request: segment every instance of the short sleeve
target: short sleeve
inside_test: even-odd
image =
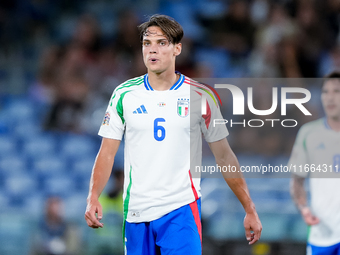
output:
[[[102,137],[120,140],[122,139],[125,129],[125,123],[123,114],[122,99],[121,94],[115,91],[112,95],[111,99],[107,108],[103,121],[99,130],[98,135],[102,136]]]
[[[296,169],[299,167],[297,166],[308,164],[308,157],[306,147],[306,141],[307,131],[305,126],[301,127],[297,135],[292,151],[288,164],[288,167],[292,169]],[[308,172],[302,171],[297,171],[293,173],[295,174],[302,177],[306,177],[308,176]]]
[[[213,142],[218,141],[228,136],[229,133],[226,126],[222,115],[220,109],[217,99],[212,95],[206,95],[206,114],[202,115],[201,122],[201,129],[206,141],[209,143]]]

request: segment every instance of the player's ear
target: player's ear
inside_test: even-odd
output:
[[[174,56],[176,56],[180,55],[182,48],[182,44],[180,43],[176,43],[178,44],[175,44]]]

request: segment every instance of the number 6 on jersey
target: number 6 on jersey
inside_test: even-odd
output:
[[[163,126],[159,125],[159,122],[165,122],[165,119],[163,118],[156,118],[154,121],[154,136],[155,140],[160,141],[164,140],[166,132],[165,133],[165,128]]]

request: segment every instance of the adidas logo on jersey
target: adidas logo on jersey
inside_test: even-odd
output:
[[[139,107],[134,111],[133,110],[133,114],[147,114],[148,113],[144,105],[142,105]]]
[[[138,211],[136,212],[131,212],[131,216],[134,217],[140,217],[140,213]]]

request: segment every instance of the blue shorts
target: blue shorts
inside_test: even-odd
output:
[[[307,255],[340,255],[340,243],[330,246],[325,247],[315,246],[308,243],[307,246]]]
[[[169,254],[184,255],[202,255],[201,234],[201,217],[200,213],[201,209],[201,201],[199,198],[198,200],[190,204],[181,207],[171,212],[156,220],[150,222],[134,223],[130,223],[126,222],[125,229],[125,255],[165,255]]]

